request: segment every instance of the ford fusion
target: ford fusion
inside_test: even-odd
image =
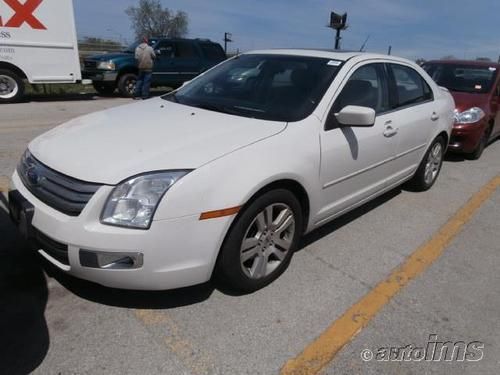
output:
[[[162,97],[80,117],[52,130],[31,142],[13,175],[9,201],[11,216],[24,234],[32,240],[41,255],[64,272],[110,287],[146,290],[162,290],[203,283],[215,276],[232,289],[248,292],[264,287],[283,273],[289,264],[301,236],[407,181],[417,190],[427,190],[434,184],[439,174],[452,127],[455,105],[448,91],[440,87],[418,66],[404,59],[369,54],[305,50],[267,50],[240,55],[213,68],[174,92]]]

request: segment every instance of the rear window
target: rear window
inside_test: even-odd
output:
[[[200,46],[206,58],[210,60],[224,60],[226,57],[224,51],[221,46],[217,44],[207,43],[201,43]]]
[[[398,107],[402,107],[416,104],[431,100],[433,99],[433,94],[431,89],[420,74],[410,67],[394,64],[390,64],[397,87],[398,100],[397,105]]]

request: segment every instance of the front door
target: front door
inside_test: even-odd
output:
[[[153,74],[153,84],[157,86],[162,85],[168,85],[171,81],[176,79],[175,64],[175,46],[173,42],[167,41],[161,41],[155,46],[155,50],[157,57],[154,65]]]
[[[387,178],[394,173],[393,158],[396,150],[397,134],[392,124],[393,119],[389,106],[388,83],[385,65],[380,63],[371,63],[354,68],[333,105],[325,129],[321,135],[321,155],[322,208],[319,213],[317,223],[319,224],[339,215],[351,207],[367,200],[386,187]],[[375,123],[373,127],[348,127],[332,124],[331,118],[347,105],[353,105],[373,108],[377,114]]]

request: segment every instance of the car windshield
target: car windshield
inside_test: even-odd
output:
[[[433,63],[424,65],[424,68],[437,84],[445,87],[451,91],[471,93],[480,93],[482,94],[490,92],[497,75],[497,69],[494,67],[471,65],[442,63]]]
[[[190,106],[246,117],[275,121],[284,121],[289,122],[298,121],[309,116],[316,107],[336,75],[341,65],[341,61],[312,57],[281,55],[250,54],[236,57],[214,68],[172,94],[167,94],[163,99]]]

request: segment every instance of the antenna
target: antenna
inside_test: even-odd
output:
[[[371,36],[372,35],[368,35],[366,39],[362,45],[359,51],[362,52],[364,52],[366,46]]]

